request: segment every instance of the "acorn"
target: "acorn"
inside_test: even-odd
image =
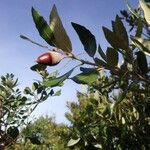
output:
[[[64,57],[64,55],[58,52],[54,51],[49,51],[39,56],[36,61],[39,65],[40,64],[51,66],[57,65]]]

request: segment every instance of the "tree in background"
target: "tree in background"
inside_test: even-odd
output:
[[[55,118],[50,117],[46,116],[47,117],[41,117],[36,120],[32,123],[28,124],[28,126],[22,130],[20,137],[16,144],[10,147],[9,149],[19,150],[23,149],[24,150],[42,150],[51,149],[55,150],[62,149],[70,149],[68,148],[67,147],[67,142],[69,139],[70,134],[69,127],[63,124],[58,124],[55,122]]]
[[[105,73],[101,71],[97,79],[89,85],[88,93],[82,94],[84,93],[77,92],[78,99],[78,103],[72,102],[67,104],[71,112],[65,114],[66,116],[71,123],[71,129],[74,134],[68,144],[69,147],[74,147],[75,145],[81,149],[109,149],[113,150],[136,149],[146,150],[150,149],[150,90],[150,73],[149,75],[150,69],[148,65],[147,59],[150,55],[149,47],[150,49],[150,34],[149,30],[150,24],[149,20],[150,16],[150,7],[143,1],[139,1],[141,7],[137,10],[133,9],[128,3],[129,13],[125,10],[121,11],[122,17],[116,16],[115,21],[112,21],[112,31],[105,27],[103,27],[104,34],[111,47],[108,47],[105,54],[99,46],[98,51],[102,59],[95,58],[95,63],[109,71],[110,72]],[[121,19],[125,19],[131,27],[130,32],[130,40]],[[84,81],[79,74],[76,78],[75,82],[80,83],[88,82],[89,78]],[[123,64],[119,65],[118,64],[119,59],[123,60]],[[144,13],[144,18],[140,16]]]
[[[150,149],[150,93],[150,70],[148,62],[148,58],[150,55],[150,38],[149,34],[150,22],[150,14],[149,1],[139,0],[139,9],[133,9],[127,2],[128,11],[121,11],[122,16],[116,15],[116,19],[112,21],[112,28],[111,30],[106,27],[102,27],[105,37],[109,44],[105,52],[97,42],[95,36],[85,27],[76,23],[71,23],[77,33],[85,51],[90,56],[89,61],[77,57],[72,51],[72,47],[71,42],[63,26],[55,5],[53,7],[51,13],[50,11],[49,23],[32,7],[32,16],[36,27],[41,37],[53,48],[37,58],[37,64],[31,67],[32,70],[42,75],[42,80],[34,84],[34,91],[39,91],[39,88],[50,89],[54,87],[62,86],[64,81],[67,79],[71,79],[78,84],[83,84],[88,85],[88,92],[84,94],[84,93],[77,92],[78,99],[77,103],[73,102],[67,104],[70,110],[66,115],[71,124],[68,131],[70,139],[67,145],[64,149],[113,149],[123,150],[134,149],[140,149],[145,150]],[[53,66],[58,64],[63,59],[69,59],[76,60],[79,64],[63,75],[58,77],[50,75],[47,70],[47,66]],[[31,141],[33,137],[40,138],[42,134],[38,132],[28,136],[31,142],[36,145],[35,140]],[[48,98],[53,93],[51,90],[48,94],[44,92],[40,91],[43,95],[40,100],[42,101]],[[48,47],[37,43],[25,36],[21,35],[22,38],[40,46],[49,49]],[[128,33],[123,23],[123,19],[128,23],[132,30]],[[72,77],[70,77],[72,73],[77,67],[80,67],[80,73]],[[32,96],[30,92],[30,88],[27,88],[27,93]],[[56,95],[61,93],[59,90]],[[38,144],[43,144],[42,142]]]

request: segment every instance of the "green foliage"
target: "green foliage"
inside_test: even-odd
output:
[[[106,55],[105,54],[102,49],[100,45],[98,47],[98,52],[103,60],[106,61],[107,61]]]
[[[31,9],[33,20],[40,35],[49,45],[54,46],[58,48],[63,50],[65,52],[70,52],[72,51],[72,47],[71,42],[64,28],[60,18],[58,14],[56,6],[54,5],[50,14],[49,21],[49,25],[42,16],[32,7],[32,11]],[[26,37],[21,35],[21,39],[22,38],[31,42],[42,47],[46,47],[41,45],[35,42]],[[61,34],[61,39],[60,37]]]
[[[31,70],[36,72],[42,77],[42,81],[33,82],[32,88],[26,87],[24,91],[25,96],[21,95],[19,90],[12,90],[17,84],[17,79],[15,82],[12,75],[8,75],[5,77],[1,77],[0,95],[1,105],[1,124],[6,128],[7,132],[6,134],[3,130],[2,135],[9,134],[11,138],[16,138],[18,135],[18,127],[28,116],[28,105],[33,112],[37,105],[49,98],[47,97],[60,95],[61,91],[54,92],[53,87],[62,86],[65,80],[69,78],[75,68],[80,67],[80,73],[70,78],[75,82],[79,84],[85,84],[88,86],[87,93],[83,93],[77,92],[78,102],[68,102],[69,112],[65,114],[67,118],[71,123],[69,127],[57,124],[49,118],[40,118],[33,123],[30,124],[21,132],[26,138],[24,147],[28,149],[44,149],[49,148],[56,149],[95,150],[93,149],[112,150],[118,150],[139,149],[146,150],[150,149],[150,94],[150,71],[149,60],[145,55],[149,56],[150,39],[149,22],[149,6],[142,0],[140,0],[140,4],[141,8],[137,9],[133,9],[127,2],[128,11],[124,10],[120,12],[124,18],[118,16],[118,14],[113,22],[112,20],[112,29],[109,29],[103,26],[103,31],[106,39],[111,46],[112,47],[107,46],[106,54],[99,44],[98,48],[97,47],[95,36],[87,29],[85,27],[75,23],[71,23],[77,33],[86,53],[93,59],[89,61],[81,59],[74,55],[71,51],[72,49],[70,40],[62,24],[55,5],[54,5],[50,14],[50,21],[49,26],[42,16],[41,17],[33,7],[32,12],[33,19],[41,37],[50,45],[55,47],[58,52],[62,53],[66,58],[70,58],[81,63],[63,75],[57,77],[57,74],[54,75],[49,73],[46,65],[41,65],[37,64],[31,67]],[[128,34],[123,22],[123,18],[131,27],[130,32]],[[20,36],[24,39],[38,45],[37,43],[24,36]],[[20,143],[16,146],[22,147],[22,141],[17,141]],[[94,57],[96,53],[99,53],[100,57]],[[140,15],[142,10],[145,15]],[[92,66],[86,68],[84,65]],[[33,97],[37,97],[33,101]],[[7,115],[4,118],[3,114]],[[15,95],[11,93],[16,92]]]
[[[49,21],[50,28],[52,29],[54,36],[54,43],[57,48],[61,49],[65,52],[71,52],[72,50],[72,45],[70,40],[64,28],[60,18],[58,14],[56,6],[54,5],[50,14]]]
[[[150,49],[149,51],[150,45],[150,40],[149,39],[145,39],[136,37],[134,37],[130,39],[132,40],[134,45],[139,48],[139,50],[143,52],[147,55],[150,56]]]
[[[107,66],[107,62],[104,61],[96,57],[95,59],[94,57],[94,60],[97,66],[98,65],[100,67],[106,67],[107,69],[108,64]]]
[[[145,109],[150,106],[150,99],[146,96],[138,91],[134,92],[130,91],[126,94],[125,99],[120,103],[114,103],[117,102],[121,95],[121,93],[117,96],[113,96],[114,101],[111,100],[109,94],[103,95],[105,94],[95,90],[95,93],[89,91],[89,94],[83,94],[78,92],[78,103],[72,102],[68,103],[68,105],[70,112],[66,114],[67,119],[71,122],[72,133],[75,133],[72,137],[73,142],[69,142],[69,146],[75,145],[81,149],[96,149],[97,145],[99,145],[99,149],[143,149],[141,148],[150,149],[149,136],[149,129],[148,120],[149,110]],[[80,139],[80,141],[76,142],[73,139]],[[146,88],[145,91],[146,93]]]
[[[4,147],[8,145],[12,142],[16,140],[16,139],[19,134],[18,126],[24,122],[24,117],[25,119],[28,114],[28,109],[26,109],[25,104],[27,103],[28,99],[24,96],[21,95],[21,91],[17,88],[18,80],[19,79],[14,79],[14,75],[12,74],[6,74],[6,76],[1,76],[0,83],[0,133],[1,137],[0,148],[3,144]],[[7,136],[7,140],[5,139]]]
[[[26,139],[29,139],[32,144],[40,145],[44,144],[44,140],[41,133],[32,133],[31,135],[26,137]]]
[[[94,57],[97,47],[96,42],[95,36],[87,29],[85,27],[75,23],[72,23],[73,28],[74,28],[78,35],[80,40],[82,43],[84,47],[84,49],[87,53],[89,56]]]
[[[53,40],[54,40],[54,36],[53,32],[47,23],[41,15],[40,17],[40,15],[32,6],[32,11],[31,9],[32,13],[32,16],[37,29],[38,29],[40,36],[49,44],[53,46],[54,45]]]
[[[64,81],[69,78],[69,77],[73,71],[75,69],[71,69],[70,71],[63,75],[57,78],[51,79],[52,78],[47,79],[44,81],[44,85],[47,87],[50,87],[61,86],[63,82]]]
[[[2,126],[7,127],[9,125],[13,126],[19,124],[24,121],[24,119],[28,114],[28,109],[26,109],[25,105],[28,103],[29,99],[21,94],[21,92],[17,87],[18,83],[18,79],[14,79],[14,75],[12,74],[8,74],[5,76],[1,76],[0,87],[0,91],[1,109],[1,113],[0,111],[1,117],[1,128]]]
[[[119,58],[118,59],[118,54],[117,50],[116,50],[112,48],[108,47],[106,53],[107,62],[110,67],[114,67],[117,66]]]
[[[105,37],[112,47],[119,49],[120,48],[124,50],[126,50],[128,48],[125,42],[124,43],[124,39],[120,36],[114,32],[105,27],[103,27],[103,29]]]
[[[147,74],[148,70],[148,66],[146,57],[144,53],[140,51],[139,51],[136,53],[137,57],[137,63],[140,70],[143,75]]]
[[[10,137],[14,139],[18,137],[19,133],[19,131],[17,127],[13,126],[12,126],[7,129],[7,133]]]
[[[99,72],[93,68],[83,68],[81,69],[83,72],[71,78],[73,81],[79,84],[85,84],[89,85],[93,83],[94,81],[95,83],[99,75]]]
[[[39,150],[44,150],[48,149],[59,150],[57,149],[66,150],[70,148],[67,148],[67,142],[69,139],[69,135],[70,137],[71,133],[66,125],[62,124],[57,124],[54,117],[50,117],[46,116],[45,117],[41,117],[37,119],[33,122],[29,124],[28,125],[28,126],[21,131],[20,137],[15,145],[8,148],[8,150],[15,149],[34,150],[32,149]]]
[[[51,96],[57,96],[61,94],[60,90],[55,93],[53,89],[48,88],[44,87],[42,82],[36,81],[38,82],[33,82],[32,87],[26,87],[23,94],[17,86],[18,86],[18,79],[15,79],[14,75],[12,74],[6,74],[6,76],[1,76],[0,83],[0,137],[0,148],[2,149],[10,145],[17,140],[20,131],[19,131],[22,126],[26,125],[26,120],[35,109],[40,103],[46,100]],[[47,67],[42,67],[38,65],[33,67],[35,71],[42,75],[47,71],[43,70]],[[43,78],[47,76],[42,76]]]
[[[127,48],[129,46],[128,35],[125,27],[124,26],[123,22],[122,22],[120,17],[117,15],[115,21],[112,22],[112,24],[113,32],[117,34],[116,35],[120,36],[120,39],[122,39],[124,43],[121,44],[126,45]]]

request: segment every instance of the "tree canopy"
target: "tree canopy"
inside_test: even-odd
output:
[[[120,150],[137,149],[146,150],[150,149],[150,68],[149,63],[150,49],[150,14],[149,1],[139,0],[139,8],[134,8],[127,2],[128,10],[121,10],[112,22],[112,28],[102,27],[106,39],[108,43],[108,47],[105,51],[96,40],[96,38],[92,32],[82,25],[72,22],[71,24],[78,36],[82,44],[85,51],[89,56],[91,60],[85,60],[78,57],[72,52],[72,45],[69,37],[58,14],[55,4],[50,13],[48,22],[40,15],[38,11],[33,8],[31,9],[32,17],[39,34],[49,45],[52,49],[38,57],[37,64],[31,67],[31,70],[36,72],[41,76],[41,80],[34,82],[32,88],[26,87],[24,91],[25,96],[21,94],[19,90],[14,88],[18,80],[14,81],[12,75],[2,76],[0,89],[1,93],[0,97],[1,101],[1,124],[4,128],[1,128],[1,139],[7,138],[8,140],[2,140],[0,147],[4,147],[10,145],[16,142],[15,148],[19,147],[21,149],[24,142],[24,149],[31,147],[31,149],[81,149],[79,150],[102,149]],[[64,81],[68,79],[80,84],[87,85],[87,93],[77,92],[78,102],[68,102],[69,111],[66,113],[66,117],[70,122],[69,126],[57,124],[52,118],[44,117],[39,118],[35,122],[26,124],[25,120],[38,104],[46,100],[51,96],[58,96],[62,93],[60,91],[54,92],[53,88],[63,86]],[[47,68],[58,64],[63,59],[70,59],[78,61],[80,63],[64,74],[59,76],[49,73]],[[42,47],[44,46],[21,34],[21,38]],[[80,73],[71,77],[72,73],[77,67],[80,68]],[[23,130],[19,128],[22,123],[26,126]],[[125,27],[125,21],[129,25]],[[19,129],[22,136],[19,137]],[[130,26],[130,31],[127,30]]]

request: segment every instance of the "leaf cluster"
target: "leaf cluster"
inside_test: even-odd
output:
[[[46,116],[44,117],[40,117],[33,122],[32,122],[22,130],[20,135],[20,139],[18,139],[17,143],[9,148],[7,149],[13,149],[15,148],[27,150],[36,149],[36,150],[47,149],[52,149],[57,150],[59,149],[66,150],[70,148],[67,148],[67,142],[69,139],[69,135],[70,137],[71,133],[66,125],[62,124],[57,124],[54,117],[50,117]]]

